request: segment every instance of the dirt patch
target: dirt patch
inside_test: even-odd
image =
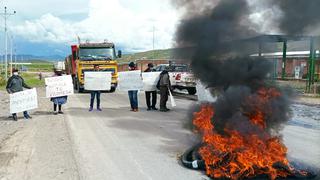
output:
[[[26,120],[22,118],[22,113],[18,114],[19,118],[17,122],[9,118],[9,97],[7,93],[3,91],[0,91],[0,130],[0,180],[23,180],[25,179],[40,180],[44,179],[49,180],[79,179],[77,167],[75,162],[71,143],[68,131],[66,125],[64,115],[52,115],[52,102],[47,98],[45,98],[45,88],[37,88],[39,108],[30,112],[32,119]]]
[[[8,166],[10,161],[15,155],[14,153],[0,153],[0,167],[7,166]]]

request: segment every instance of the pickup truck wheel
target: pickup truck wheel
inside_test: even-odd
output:
[[[195,87],[193,88],[188,88],[187,90],[189,95],[195,95],[196,93],[197,92]]]
[[[84,92],[84,88],[82,88],[80,87],[80,83],[77,79],[76,86],[76,91],[79,93],[83,93]]]

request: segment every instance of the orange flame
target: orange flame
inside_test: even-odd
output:
[[[286,157],[287,149],[281,141],[279,137],[275,137],[267,133],[262,137],[257,134],[242,134],[238,131],[225,128],[223,135],[218,133],[215,129],[214,124],[211,120],[214,116],[214,110],[212,106],[208,105],[203,105],[200,111],[195,113],[194,114],[193,124],[195,125],[197,131],[204,135],[202,140],[204,145],[200,148],[199,152],[205,162],[207,175],[213,178],[228,178],[233,180],[253,177],[259,175],[268,175],[270,179],[274,180],[278,177],[287,177],[290,173],[278,167],[278,169],[273,166],[277,163],[279,163],[290,168],[288,161]],[[282,94],[273,88],[261,88],[255,95],[249,96],[246,100],[246,104],[250,104],[254,110],[253,112],[241,112],[249,118],[252,125],[259,127],[263,132],[267,126],[265,119],[268,111],[268,102],[273,98],[278,97]]]

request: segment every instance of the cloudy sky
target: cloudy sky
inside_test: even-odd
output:
[[[10,17],[8,22],[9,28],[9,37],[13,36],[18,55],[19,54],[48,55],[59,55],[63,56],[69,53],[69,46],[77,42],[77,35],[83,40],[100,41],[106,39],[113,42],[126,53],[149,50],[152,50],[153,28],[155,33],[155,49],[162,49],[172,47],[175,29],[179,21],[180,13],[171,5],[169,0],[77,0],[0,0],[0,6],[3,10],[6,5],[9,12],[17,11],[16,15]],[[0,20],[1,25],[0,46],[0,54],[3,54],[4,38],[3,34],[4,18]]]

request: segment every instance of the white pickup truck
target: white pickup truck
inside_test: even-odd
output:
[[[161,64],[155,67],[156,72],[157,71],[162,71],[166,68],[165,67],[169,66],[169,72],[170,78],[170,80],[172,88],[181,90],[186,89],[190,95],[192,95],[196,94],[196,80],[194,76],[190,71],[189,66],[185,64],[171,64],[173,65],[165,64]]]

